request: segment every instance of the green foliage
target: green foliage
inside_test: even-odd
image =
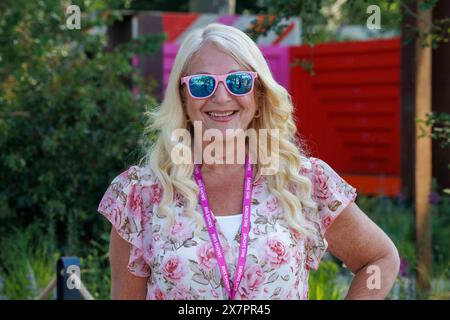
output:
[[[9,235],[3,235],[0,239],[0,299],[35,299],[51,281],[55,277],[56,263],[60,256],[60,251],[55,249],[58,243],[52,243],[45,232],[46,228],[44,223],[35,222],[29,226],[24,228],[11,227]],[[97,236],[98,240],[91,240],[88,244],[84,244],[86,253],[80,259],[81,279],[95,299],[110,299],[110,290],[111,286],[110,269],[108,253],[109,243],[109,231]],[[46,299],[55,299],[56,291],[54,290]]]
[[[399,1],[373,0],[361,0],[357,1],[346,1],[341,8],[341,19],[340,23],[344,25],[366,25],[367,19],[370,15],[367,12],[367,7],[371,5],[377,5],[380,9],[382,29],[400,29],[402,16],[400,10],[401,5],[400,5]]]
[[[302,21],[302,37],[305,42],[311,45],[315,43],[321,42],[343,40],[336,38],[336,30],[339,26],[350,25],[365,25],[368,17],[367,8],[370,5],[376,5],[381,6],[383,29],[399,29],[400,25],[401,17],[398,4],[383,0],[350,0],[341,4],[339,10],[336,10],[336,1],[330,0],[297,0],[293,1],[273,0],[262,0],[263,13],[268,15],[261,24],[254,23],[252,27],[247,31],[252,38],[256,39],[261,35],[266,35],[269,31],[273,30],[277,33],[283,32],[287,25],[283,23],[285,18],[296,17],[300,17]],[[331,30],[330,26],[335,26]]]
[[[3,282],[0,288],[0,296],[9,299],[33,299],[43,290],[55,275],[56,263],[58,255],[54,248],[54,244],[48,241],[43,224],[36,223],[26,228],[12,228],[13,231],[7,236],[3,235],[0,239],[0,278]]]
[[[320,265],[319,269],[317,271],[311,270],[309,278],[309,300],[339,300],[344,298],[346,293],[348,290],[349,283],[341,280],[339,276],[343,271],[337,262],[331,259],[327,260],[323,260]]]
[[[261,9],[260,13],[269,15],[260,23],[254,22],[247,32],[255,40],[261,35],[265,35],[272,30],[278,33],[283,32],[287,25],[283,23],[285,18],[298,17],[302,18],[302,38],[304,42],[312,45],[320,42],[346,40],[336,38],[336,27],[352,24],[365,25],[368,17],[367,10],[368,5],[376,5],[380,7],[382,26],[380,34],[390,29],[399,30],[403,19],[407,17],[413,17],[416,21],[418,17],[414,9],[416,0],[347,0],[341,4],[339,10],[336,10],[336,1],[330,0],[261,0]],[[433,20],[429,30],[419,30],[416,25],[405,25],[407,42],[419,39],[426,46],[430,38],[433,49],[437,47],[442,43],[447,43],[450,39],[450,18]],[[424,11],[432,10],[437,4],[439,0],[425,0],[417,10]],[[334,30],[330,30],[329,25],[334,26]]]
[[[423,11],[427,11],[432,9],[439,1],[440,0],[426,0],[419,4],[419,9]]]
[[[357,204],[395,243],[402,261],[399,274],[391,291],[386,299],[418,299],[414,281],[416,270],[415,239],[414,211],[410,205],[402,203],[401,199],[395,199],[383,197],[371,197],[359,195],[357,199]],[[450,295],[450,284],[449,279],[450,273],[450,246],[448,240],[450,236],[450,197],[444,195],[437,204],[432,206],[432,241],[433,245],[432,252],[433,261],[432,280],[432,290],[420,299],[448,299]],[[344,298],[352,279],[352,273],[338,264],[336,259],[324,259],[321,263],[318,271],[310,271],[310,299],[340,299]]]
[[[142,114],[157,103],[150,95],[151,90],[133,69],[130,62],[134,52],[152,52],[158,48],[163,39],[160,35],[142,37],[111,50],[106,50],[107,40],[106,28],[121,17],[109,8],[120,7],[125,1],[71,1],[80,6],[82,14],[81,30],[68,30],[66,26],[65,3],[58,0],[37,1],[19,0],[9,0],[0,2],[0,149],[0,231],[2,236],[10,232],[10,224],[21,228],[34,222],[46,224],[46,238],[65,254],[83,256],[90,239],[97,240],[109,227],[96,211],[100,199],[112,178],[139,158],[140,146],[147,137],[142,137],[144,124]],[[139,89],[139,94],[134,97],[131,89],[131,80]]]
[[[434,205],[431,210],[432,222],[432,244],[433,266],[433,272],[436,277],[445,276],[449,279],[450,271],[450,200],[450,196],[444,194],[441,198],[438,205]]]
[[[429,137],[438,142],[441,148],[450,148],[450,113],[442,112],[440,113],[431,113],[426,115],[426,119],[417,118],[415,123],[419,123],[419,133],[418,138]],[[444,189],[443,192],[450,195],[450,189]],[[431,128],[431,133],[426,129]],[[448,166],[450,170],[450,162]]]
[[[90,241],[88,253],[84,256],[80,258],[81,274],[82,280],[86,285],[89,291],[96,300],[109,300],[111,297],[110,293],[111,283],[111,274],[108,251],[109,247],[109,232],[105,232],[101,236],[98,241],[94,240]]]
[[[437,140],[442,148],[450,148],[450,113],[443,112],[441,113],[435,113],[427,114],[425,119],[417,119],[416,122],[422,124],[419,128],[420,132],[419,134],[419,138],[426,137],[430,137],[435,140]],[[431,127],[431,133],[427,135],[426,127]]]
[[[273,30],[278,34],[282,33],[287,26],[283,21],[286,18],[297,16],[302,19],[302,36],[306,41],[311,43],[318,40],[317,39],[320,33],[316,26],[325,24],[326,18],[320,11],[323,6],[331,3],[331,0],[313,0],[315,1],[305,0],[288,1],[278,0],[261,0],[261,7],[266,9],[264,13],[267,14],[261,23],[254,21],[252,26],[246,31],[252,39],[256,40],[261,35],[265,36],[269,31]]]

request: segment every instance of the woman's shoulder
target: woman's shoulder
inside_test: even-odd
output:
[[[302,157],[301,174],[308,177],[311,181],[313,189],[313,197],[319,200],[333,201],[339,195],[347,200],[344,202],[353,201],[356,196],[356,189],[345,180],[332,166],[320,158],[312,157]]]
[[[305,156],[306,155],[302,155],[300,156],[301,164],[301,169],[305,171],[311,169],[311,157]]]
[[[161,185],[158,181],[155,174],[151,168],[146,166],[131,165],[112,180],[108,188],[106,194],[111,193],[114,197],[125,201],[127,197],[132,196],[145,198],[151,195],[153,202],[157,202],[159,200],[162,190]]]
[[[310,156],[301,155],[300,157],[301,163],[301,167],[300,172],[304,175],[310,175],[317,171],[317,169],[324,168],[329,168],[329,165],[324,161],[319,158],[314,157]]]
[[[323,174],[330,175],[335,175],[337,174],[330,164],[323,160],[319,158],[310,156],[303,156],[303,155],[299,158],[301,158],[301,173],[311,175]]]
[[[127,169],[123,171],[119,174],[112,180],[111,185],[116,185],[123,188],[123,187],[135,185],[145,186],[149,186],[159,184],[153,171],[150,167],[146,166],[131,165]]]
[[[154,172],[149,167],[145,167],[133,165],[115,177],[110,183],[99,205],[98,211],[112,219],[119,212],[130,211],[135,216],[140,215],[143,208],[147,210],[157,203],[159,203],[162,196],[162,189],[155,176]]]

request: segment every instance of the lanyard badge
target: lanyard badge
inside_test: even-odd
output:
[[[241,240],[239,250],[238,262],[235,273],[233,289],[230,285],[230,278],[225,259],[224,253],[211,212],[208,201],[204,184],[201,173],[200,165],[195,165],[194,171],[194,175],[196,182],[199,187],[199,201],[202,208],[205,221],[207,227],[223,281],[230,300],[233,300],[237,291],[240,282],[243,276],[247,255],[250,226],[251,201],[253,182],[253,171],[248,156],[246,156],[245,167],[245,179],[243,203],[243,210],[241,228]]]

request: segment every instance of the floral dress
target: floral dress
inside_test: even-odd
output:
[[[183,198],[176,191],[171,206],[175,219],[170,224],[168,218],[158,215],[158,206],[161,200],[163,191],[150,168],[132,166],[113,180],[99,204],[98,211],[110,221],[120,236],[131,244],[130,256],[127,268],[135,276],[147,278],[147,299],[183,299],[229,299],[223,283],[206,226],[198,230],[194,230],[194,222],[185,213]],[[252,200],[248,254],[244,274],[235,297],[236,300],[253,299],[271,300],[276,299],[308,299],[308,281],[310,268],[318,269],[320,261],[327,249],[327,243],[324,237],[325,232],[342,210],[356,198],[356,190],[346,182],[323,160],[312,158],[304,158],[301,174],[310,178],[313,186],[312,199],[318,203],[318,213],[320,222],[317,226],[322,236],[322,244],[313,246],[288,225],[283,216],[282,207],[274,196],[268,190],[266,177],[262,176],[254,183]],[[233,281],[240,241],[240,227],[233,242],[229,243],[220,228],[220,224],[215,224],[223,247],[231,281]],[[196,209],[203,215],[199,204]]]

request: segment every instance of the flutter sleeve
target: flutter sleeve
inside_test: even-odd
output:
[[[319,224],[318,223],[319,233],[322,238],[322,243],[313,245],[308,249],[307,265],[317,271],[321,260],[327,249],[328,245],[325,239],[325,233],[339,215],[350,203],[354,202],[357,196],[356,189],[348,183],[341,177],[324,161],[320,159],[311,157],[309,174],[312,184],[312,197],[319,207],[317,212]]]
[[[114,178],[104,195],[98,207],[98,212],[104,216],[113,226],[121,237],[131,244],[130,256],[127,268],[133,275],[141,277],[146,277],[150,275],[150,268],[145,259],[145,252],[152,244],[147,242],[151,239],[151,235],[149,235],[151,222],[151,210],[148,203],[152,196],[152,189],[143,185],[140,175],[140,168],[136,166],[131,166],[130,168]]]

